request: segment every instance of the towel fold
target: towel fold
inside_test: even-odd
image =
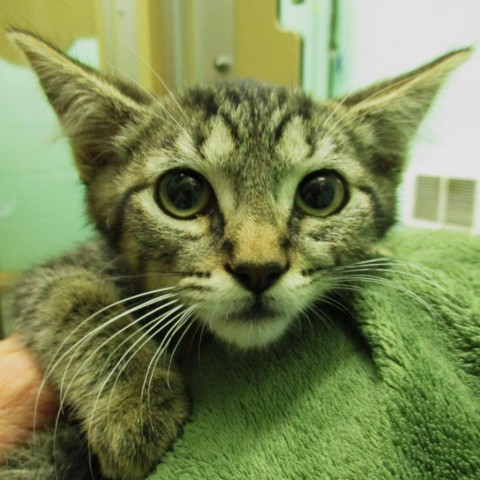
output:
[[[271,479],[385,480],[390,479],[454,480],[480,479],[480,238],[465,234],[440,231],[411,231],[397,229],[383,243],[393,254],[390,266],[364,272],[351,286],[349,298],[343,298],[341,307],[328,311],[328,318],[303,319],[277,344],[263,352],[238,353],[215,341],[202,347],[189,373],[194,412],[182,435],[149,479],[200,479],[204,480]]]

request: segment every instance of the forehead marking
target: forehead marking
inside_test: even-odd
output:
[[[182,130],[181,134],[176,138],[175,145],[176,149],[183,155],[186,157],[190,157],[196,155],[197,151],[192,137],[186,130]]]
[[[277,148],[278,155],[283,159],[295,163],[302,161],[310,155],[311,148],[307,141],[305,128],[303,120],[299,116],[295,116],[283,127],[283,132],[278,143]]]
[[[227,157],[235,150],[235,143],[230,131],[221,118],[217,117],[214,122],[210,133],[202,147],[202,153],[206,160],[214,159],[217,160]]]

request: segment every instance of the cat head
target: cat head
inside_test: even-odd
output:
[[[315,102],[301,91],[247,81],[220,83],[190,88],[159,100],[136,86],[117,79],[110,79],[71,59],[35,35],[17,30],[9,34],[30,60],[71,144],[78,170],[85,185],[89,215],[99,231],[136,274],[143,276],[145,290],[172,286],[194,317],[219,337],[240,347],[264,346],[280,337],[302,314],[309,311],[336,286],[333,269],[365,259],[395,220],[395,190],[400,180],[410,142],[436,94],[449,73],[469,57],[470,49],[452,52],[416,70],[335,101]]]

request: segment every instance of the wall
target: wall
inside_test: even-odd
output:
[[[68,144],[62,136],[56,117],[45,99],[34,74],[28,67],[15,65],[0,59],[0,271],[18,271],[30,267],[72,247],[91,235],[83,212],[82,189],[74,169]],[[99,63],[96,40],[83,39],[78,41],[70,50],[71,54],[94,66]]]
[[[302,33],[303,40],[303,87],[316,98],[338,97],[382,79],[395,76],[418,66],[453,49],[478,43],[480,39],[480,0],[463,0],[456,2],[449,0],[280,0],[282,25]],[[480,232],[480,88],[480,53],[476,53],[472,59],[455,73],[441,93],[422,126],[412,148],[410,161],[400,192],[400,219],[405,223],[418,223],[412,219],[415,179],[418,174],[478,180],[476,204],[476,224],[472,230]]]
[[[480,2],[476,0],[462,0],[457,2],[443,0],[342,0],[341,7],[340,37],[344,69],[340,78],[338,94],[350,91],[380,79],[393,76],[415,67],[453,49],[478,43],[480,39]],[[414,183],[416,174],[427,174],[458,178],[475,178],[480,180],[480,83],[480,54],[478,53],[456,72],[440,95],[420,131],[412,150],[410,164],[406,173],[400,201],[402,219],[407,222],[411,214]],[[477,203],[480,208],[480,194]]]

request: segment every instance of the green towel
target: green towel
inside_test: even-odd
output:
[[[396,230],[384,243],[396,259],[389,271],[376,275],[376,282],[359,282],[344,313],[337,313],[329,319],[306,319],[277,345],[263,352],[238,353],[214,341],[202,348],[191,373],[193,412],[183,434],[150,479],[281,479],[322,479],[355,480],[418,479],[439,480],[480,479],[480,412],[479,389],[480,355],[480,238],[458,233],[434,231],[404,231]]]

